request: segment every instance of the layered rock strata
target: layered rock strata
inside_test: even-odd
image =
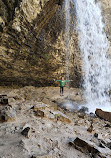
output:
[[[64,39],[65,37],[65,18],[64,1],[62,0],[11,0],[13,1],[7,0],[0,0],[0,85],[11,85],[9,86],[16,85],[23,86],[28,85],[41,86],[45,86],[56,85],[53,79],[58,79],[62,75],[66,75],[66,56]],[[82,73],[81,69],[82,65],[81,53],[79,48],[78,43],[79,38],[76,29],[76,17],[75,15],[74,4],[71,3],[71,25],[74,29],[71,28],[70,34],[71,34],[70,44],[69,63],[68,68],[69,66],[69,73],[70,79],[73,79],[73,82],[71,82],[71,86],[78,87],[81,85]],[[111,4],[109,1],[101,0],[102,12],[103,12],[104,20],[106,24],[106,30],[107,36],[110,42],[110,12]],[[109,50],[109,57],[110,55],[110,48]]]

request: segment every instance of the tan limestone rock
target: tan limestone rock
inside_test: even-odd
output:
[[[111,112],[102,111],[101,109],[96,109],[95,114],[102,119],[103,119],[107,121],[111,122]]]

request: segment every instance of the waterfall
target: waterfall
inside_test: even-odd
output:
[[[69,65],[68,67],[69,63],[69,54],[70,48],[69,48],[70,34],[70,18],[71,20],[70,11],[70,0],[65,0],[65,47],[66,61],[66,78],[69,79]]]
[[[65,48],[66,60],[64,61],[66,61],[65,65],[66,69],[65,72],[66,70],[66,79],[69,80],[69,61],[70,47],[70,28],[71,30],[70,25],[71,18],[70,11],[70,0],[65,0]],[[67,98],[69,99],[70,92],[69,91],[69,83],[67,83],[68,90],[67,93]]]
[[[99,3],[95,3],[95,0],[73,0],[75,5],[77,21],[77,29],[79,37],[79,43],[81,52],[82,54],[83,66],[84,77],[83,75],[84,81],[83,86],[85,91],[84,94],[86,99],[86,103],[89,108],[89,112],[90,111],[94,112],[96,108],[100,108],[107,111],[111,111],[110,99],[108,94],[111,87],[111,67],[110,62],[108,58],[107,52],[109,47],[109,44],[104,30],[105,24],[104,26],[103,19],[101,13],[100,5]]]

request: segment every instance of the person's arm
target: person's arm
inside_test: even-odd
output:
[[[55,81],[61,82],[61,80],[57,80]]]
[[[65,80],[65,82],[74,81],[72,80]]]
[[[71,80],[65,80],[65,82],[69,82]]]

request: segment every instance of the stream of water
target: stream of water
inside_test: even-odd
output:
[[[107,111],[111,111],[111,106],[110,102],[109,91],[111,87],[111,65],[107,53],[109,46],[109,44],[104,30],[105,24],[104,24],[101,12],[100,4],[99,3],[95,3],[95,0],[72,0],[74,4],[76,13],[77,23],[77,30],[79,37],[79,44],[81,52],[83,65],[82,69],[84,73],[83,80],[84,78],[83,88],[84,86],[84,93],[86,101],[86,105],[89,109],[90,112],[94,112],[96,108],[100,108]],[[70,1],[66,0],[68,4]]]
[[[66,50],[65,48],[66,52],[66,76],[68,80],[69,76],[69,72],[68,68],[69,60],[69,50],[70,52],[69,47],[70,33],[70,1],[66,0],[65,1],[65,44]]]
[[[66,64],[65,62],[66,66],[65,65],[66,69],[66,79],[69,80],[69,60],[70,48],[69,44],[70,46],[70,41],[69,43],[70,39],[70,23],[71,19],[70,10],[70,0],[65,0],[65,48],[66,60]],[[70,95],[70,91],[68,90],[67,95],[67,97],[68,99]],[[69,90],[69,83],[67,83],[67,86]]]

